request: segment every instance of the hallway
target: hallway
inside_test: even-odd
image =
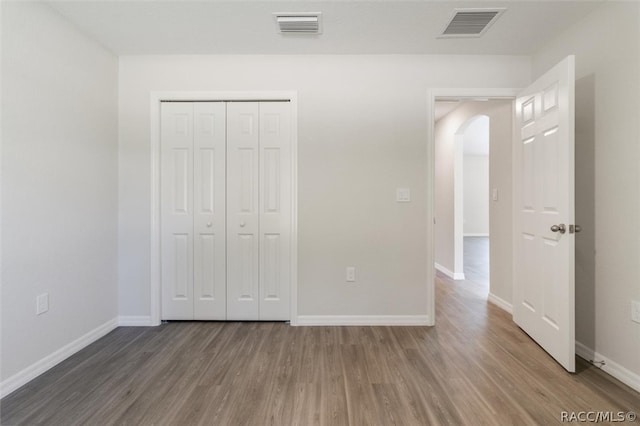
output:
[[[464,267],[465,281],[471,281],[486,288],[486,292],[488,295],[490,278],[489,237],[464,237]]]

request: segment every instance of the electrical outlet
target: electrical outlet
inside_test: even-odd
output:
[[[40,315],[48,311],[49,309],[49,295],[48,293],[44,293],[39,295],[38,294],[36,301],[36,315]]]
[[[410,188],[397,188],[396,191],[396,202],[398,202],[407,203],[411,201],[411,193]]]
[[[632,321],[637,322],[635,323],[640,323],[640,302],[636,301],[632,301],[631,303],[632,307],[632,311],[631,316]]]
[[[356,274],[355,267],[347,267],[346,270],[346,281],[349,282],[355,282],[356,280]]]

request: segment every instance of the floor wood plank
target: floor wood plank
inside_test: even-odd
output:
[[[640,394],[578,358],[578,374],[568,374],[511,321],[510,315],[487,302],[482,282],[450,280],[437,275],[437,327],[292,327],[283,323],[172,322],[153,328],[121,327],[0,401],[2,425],[311,425],[542,424],[559,424],[561,411],[640,411]]]

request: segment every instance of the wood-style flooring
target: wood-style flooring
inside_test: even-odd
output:
[[[1,425],[388,425],[547,425],[560,423],[562,411],[633,411],[640,414],[640,394],[580,359],[578,374],[567,373],[511,321],[509,314],[486,302],[482,285],[469,281],[456,282],[437,276],[437,327],[292,327],[283,323],[261,323],[173,322],[157,327],[120,327],[2,400]]]
[[[490,241],[488,237],[464,237],[463,250],[463,260],[465,279],[485,286],[487,293],[489,289],[490,271],[489,246]]]

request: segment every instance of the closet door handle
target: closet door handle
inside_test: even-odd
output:
[[[240,222],[239,226],[241,227],[245,227],[246,223],[244,222]]]

